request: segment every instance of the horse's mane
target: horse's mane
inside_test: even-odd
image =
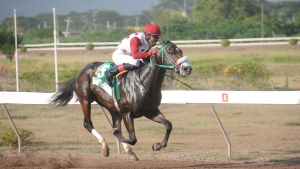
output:
[[[145,58],[144,57],[143,62],[139,62],[142,64],[139,68],[132,71],[133,72],[139,73],[140,69],[144,69],[149,63],[150,65],[150,58]],[[129,72],[131,72],[130,70]]]
[[[161,45],[165,45],[169,43],[171,43],[171,41],[169,40],[159,40],[159,41]]]

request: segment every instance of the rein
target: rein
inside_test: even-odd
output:
[[[179,80],[174,77],[169,75],[164,75],[166,76],[173,79],[174,80],[175,80],[181,83],[192,90],[196,90],[195,89],[183,82]]]

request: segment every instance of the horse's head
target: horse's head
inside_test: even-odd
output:
[[[177,47],[176,45],[171,42],[167,40],[160,40],[160,43],[162,46],[158,51],[156,55],[156,62],[157,66],[159,66],[163,68],[175,70],[173,71],[179,74],[183,77],[185,77],[191,74],[192,69],[190,65],[188,63],[189,59],[187,56],[183,56],[182,50]]]

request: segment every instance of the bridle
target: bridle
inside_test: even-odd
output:
[[[167,47],[171,45],[171,44],[175,45],[174,44],[170,42],[167,44],[162,46],[161,49],[162,57],[161,55],[162,63],[160,64],[156,64],[154,65],[161,67],[161,68],[170,69],[174,69],[174,67],[176,72],[179,71],[177,62],[175,60],[174,62],[175,55],[173,51],[171,54],[167,51]],[[165,55],[168,57],[166,57],[171,64],[172,65],[164,65]],[[153,58],[150,58],[150,63],[153,64],[152,62]],[[155,57],[158,55],[156,54],[154,57]]]
[[[150,59],[150,63],[153,65],[155,65],[162,68],[169,69],[174,69],[175,67],[175,72],[178,73],[179,73],[179,66],[178,66],[179,64],[175,61],[174,60],[176,52],[169,53],[167,50],[167,47],[171,45],[171,44],[175,45],[174,44],[170,42],[166,44],[161,47],[162,63],[160,64],[154,64],[152,60],[155,58],[153,57],[157,57],[157,54],[151,58]],[[162,89],[160,89],[153,91],[148,90],[141,79],[140,76],[141,73],[140,72],[142,69],[139,70],[139,78],[141,83],[148,92],[157,92],[161,90]],[[166,57],[171,64],[172,65],[164,65],[165,55]]]
[[[150,64],[153,65],[166,69],[174,69],[176,73],[180,74],[180,66],[185,64],[183,63],[186,62],[188,61],[186,60],[180,60],[182,59],[188,56],[185,56],[183,57],[177,61],[173,60],[175,59],[176,51],[179,51],[177,50],[172,52],[168,52],[167,49],[170,45],[174,45],[176,48],[178,47],[171,42],[169,42],[161,47],[161,64],[157,64],[157,63],[154,64],[152,60],[157,58],[158,55],[156,54],[155,56],[151,57],[150,58]],[[157,92],[161,90],[162,89],[160,89],[153,91],[149,91],[144,84],[140,77],[141,72],[140,72],[142,69],[139,70],[139,78],[141,83],[148,92]],[[164,61],[167,59],[171,65],[164,65]]]

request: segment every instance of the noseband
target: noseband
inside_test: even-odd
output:
[[[167,46],[168,47],[173,44],[174,46],[174,44],[170,42],[166,44],[161,47],[161,51],[162,63],[160,64],[153,64],[153,58],[159,56],[156,54],[155,56],[150,58],[150,63],[153,65],[155,65],[162,68],[169,69],[174,69],[175,67],[175,72],[178,73],[179,73],[179,66],[177,66],[181,64],[180,62],[179,64],[174,60],[176,52],[169,53],[167,50]],[[139,80],[140,78],[141,83],[148,92],[157,92],[162,90],[160,89],[153,91],[148,90],[144,84],[140,77],[139,77]],[[171,64],[172,65],[164,65],[165,55],[166,57]],[[140,76],[140,72],[139,71],[139,75]],[[141,69],[140,70],[141,72]]]

